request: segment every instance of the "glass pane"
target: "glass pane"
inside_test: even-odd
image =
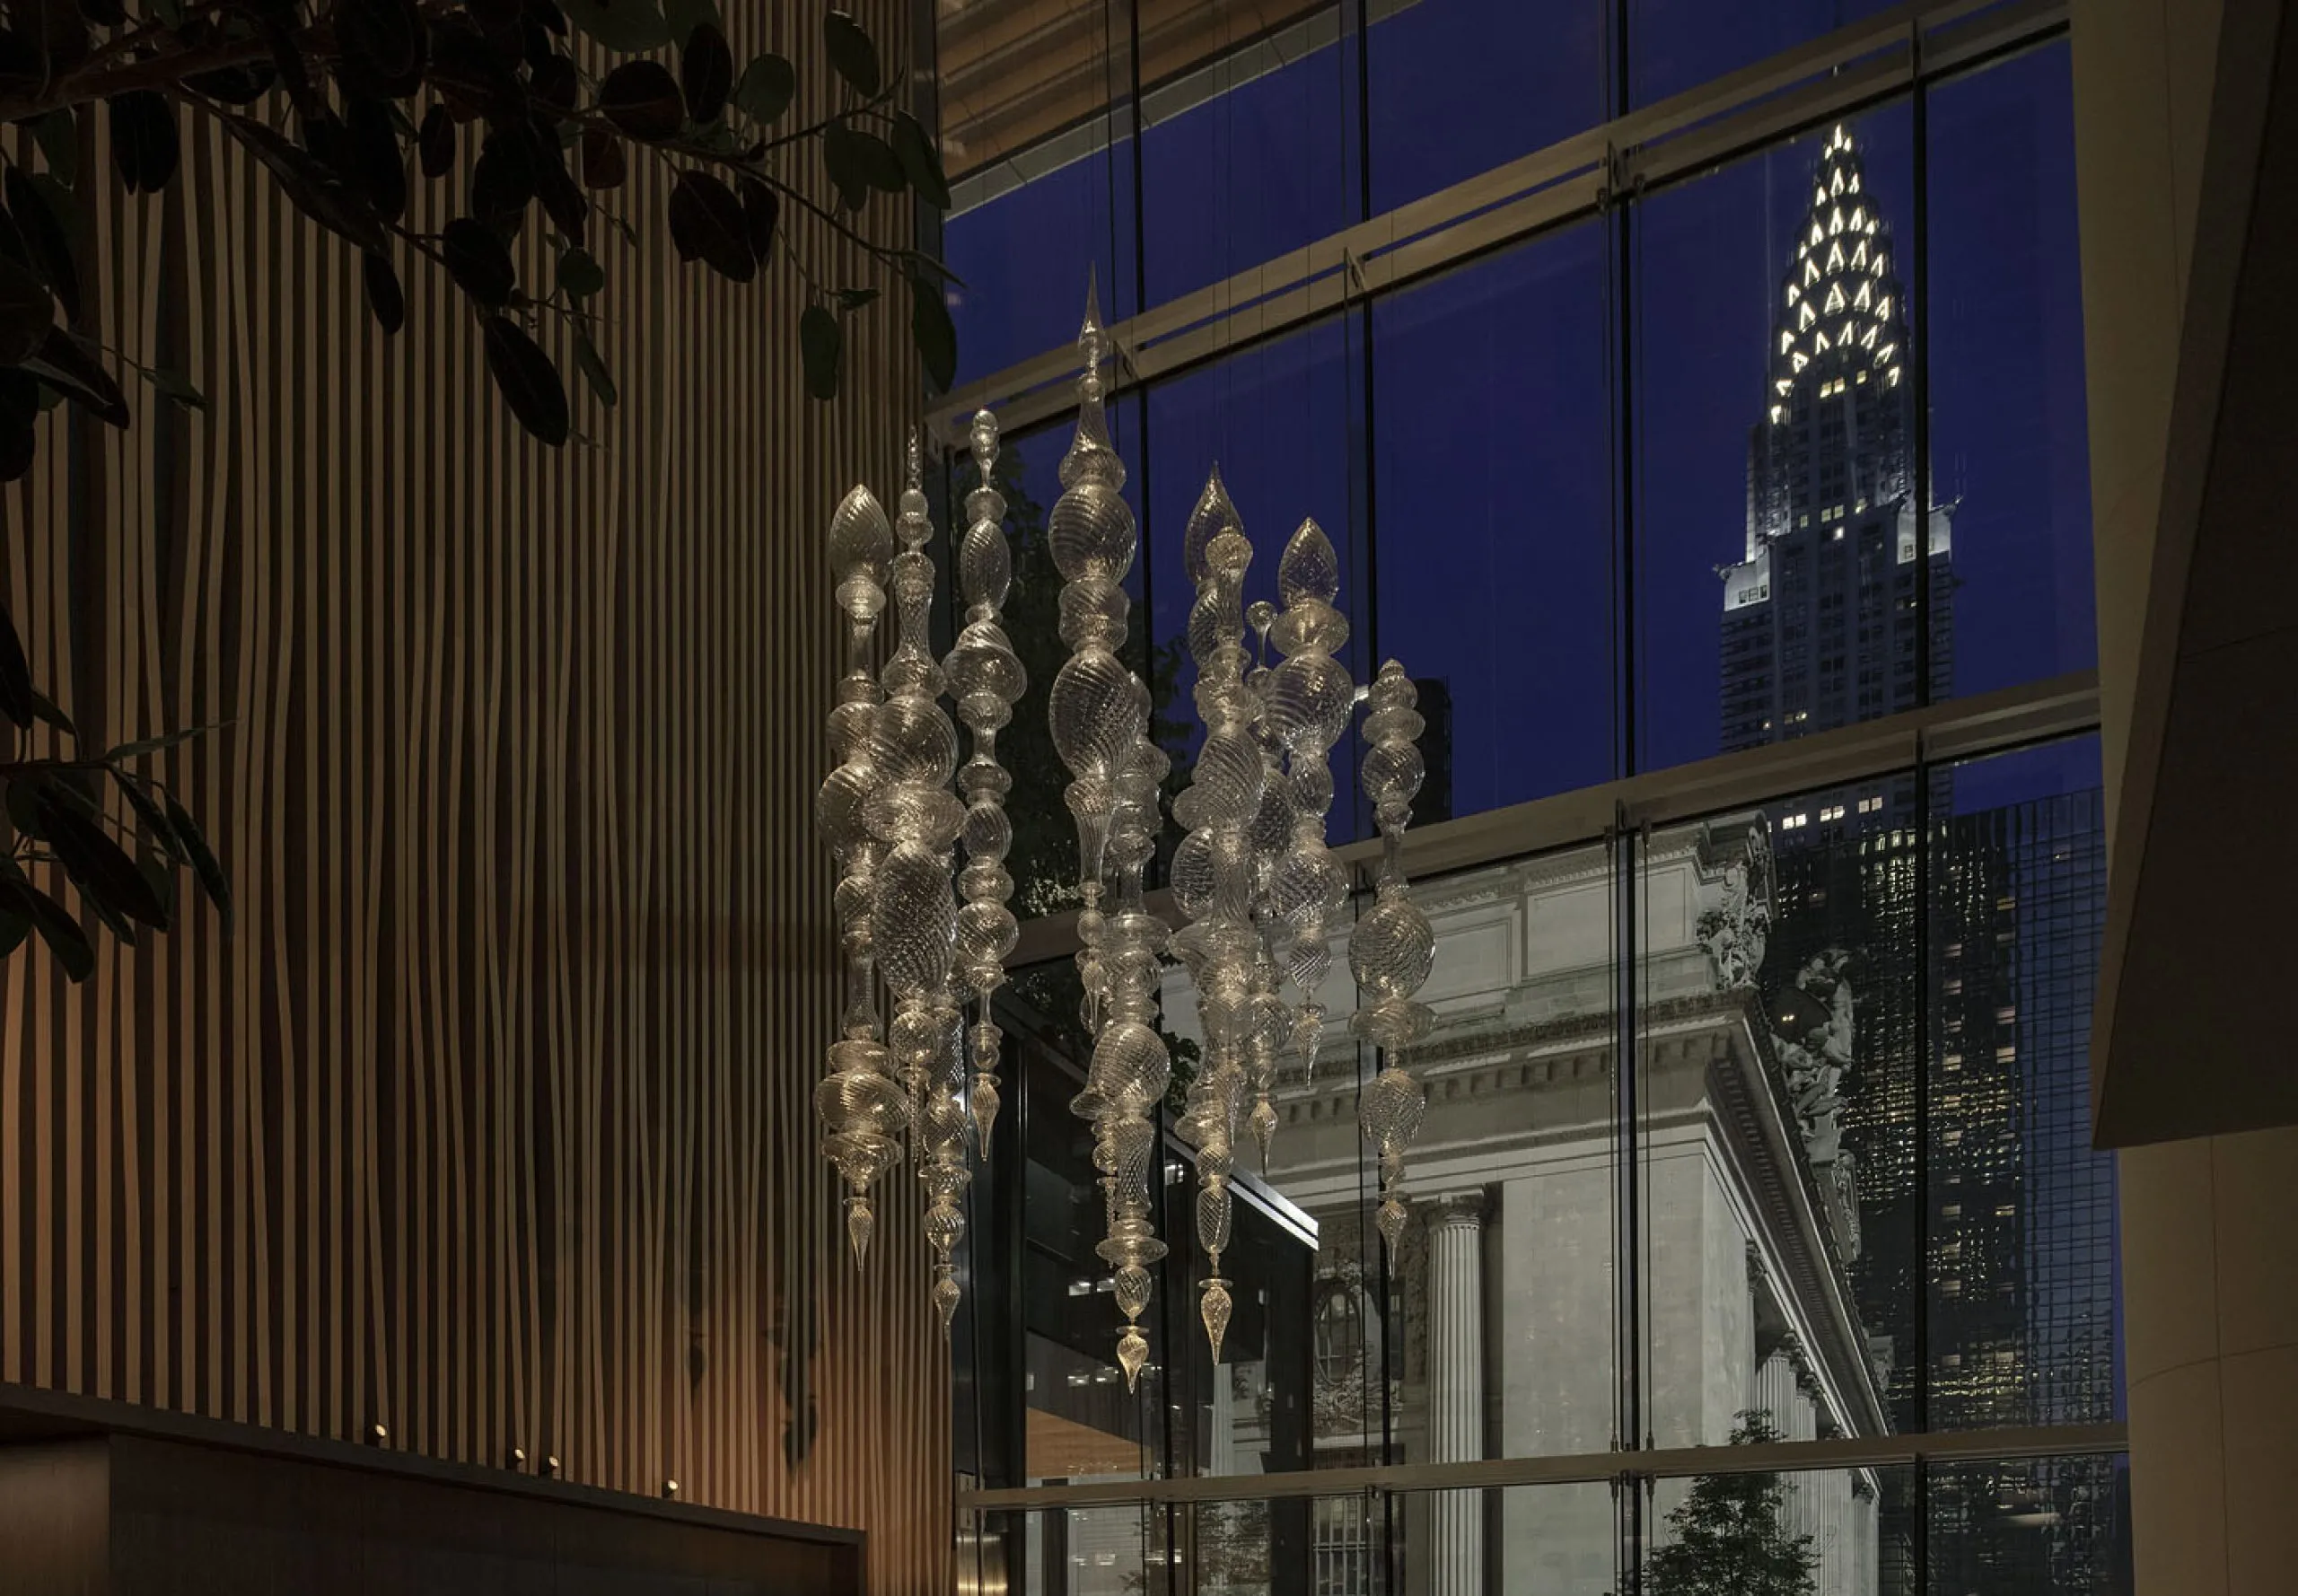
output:
[[[1351,622],[1351,638],[1337,656],[1357,681],[1367,680],[1372,664],[1367,636],[1373,599],[1363,578],[1349,445],[1362,411],[1361,343],[1346,319],[1333,318],[1282,338],[1244,349],[1153,387],[1147,401],[1151,458],[1146,535],[1154,703],[1178,772],[1192,763],[1204,730],[1192,697],[1197,670],[1187,649],[1187,625],[1197,593],[1182,555],[1189,516],[1215,467],[1255,551],[1244,588],[1247,602],[1278,601],[1276,573],[1285,548],[1306,519],[1314,519],[1341,558],[1342,581],[1336,605]],[[1355,835],[1355,741],[1346,736],[1331,753],[1336,791],[1328,834],[1338,844]]]
[[[1639,107],[1672,96],[1891,7],[1896,0],[1626,0],[1631,102]]]
[[[1171,1514],[1164,1507],[1136,1504],[960,1514],[958,1589],[972,1588],[983,1596],[1165,1596],[1175,1588],[1169,1583]]]
[[[1203,18],[1195,28],[1168,28],[1144,40],[1143,154],[1146,303],[1155,304],[1215,283],[1359,220],[1355,171],[1357,59],[1355,6],[1302,0],[1264,0],[1252,5],[1202,6]]]
[[[1930,1483],[1929,1580],[1922,1596],[2023,1596],[2031,1592],[2054,1596],[2111,1596],[2133,1589],[2128,1464],[2123,1456],[2101,1456],[1947,1464],[1934,1468]]]
[[[1934,1030],[1928,1157],[1930,1428],[2105,1422],[2121,1410],[2116,1292],[2117,1211],[2112,1156],[2090,1148],[2088,1037],[2104,911],[2104,829],[2095,737],[1958,766],[1931,873]]]
[[[1389,1256],[1373,1219],[1381,1194],[1356,1127],[1360,1089],[1375,1066],[1348,1039],[1357,995],[1346,970],[1346,936],[1335,937],[1334,967],[1320,995],[1328,1015],[1313,1077],[1293,1057],[1280,1067],[1267,1184],[1313,1219],[1318,1241],[1311,1318],[1312,1466],[1343,1467],[1605,1450],[1614,1431],[1610,1051],[1612,1044],[1611,877],[1607,850],[1594,846],[1422,882],[1415,891],[1436,934],[1434,971],[1419,995],[1436,1011],[1435,1028],[1417,1050],[1428,1112],[1408,1155],[1402,1190],[1411,1212],[1397,1256]],[[1167,1024],[1194,1038],[1195,1007],[1185,973],[1166,980]]]
[[[1605,47],[1612,0],[1418,0],[1413,4],[1372,4],[1368,44],[1373,213],[1381,214],[1598,125],[1606,118],[1611,57]]]
[[[1890,1346],[1916,1299],[1892,1262],[1913,1250],[1889,1232],[1915,1222],[1895,1212],[1891,1192],[1911,1167],[1917,863],[1912,832],[1890,824],[1891,811],[1912,802],[1911,776],[1805,795],[1653,833],[1645,846],[1638,890],[1640,1254],[1645,1260],[1644,1430],[1658,1447],[1722,1444],[1735,1438],[1744,1408],[1770,1407],[1781,1440],[1877,1435],[1891,1428]]]
[[[1636,369],[1635,548],[1638,768],[1652,768],[1805,735],[1914,706],[1920,699],[1917,530],[1901,252],[1912,205],[1911,113],[1899,103],[1653,196],[1632,215]],[[1944,595],[1954,583],[1943,512],[1930,515],[1931,591]],[[1950,628],[1932,630],[1932,680],[1943,683]]]
[[[1375,391],[1373,537],[1378,657],[1399,659],[1419,681],[1442,683],[1449,723],[1450,814],[1468,814],[1605,780],[1614,775],[1617,645],[1607,250],[1603,230],[1586,224],[1526,244],[1379,302],[1372,313]]]
[[[980,0],[964,6],[938,8],[938,66],[943,155],[954,198],[943,227],[943,255],[962,284],[950,290],[960,345],[959,381],[976,380],[1074,338],[1090,267],[1098,274],[1104,314],[1120,319],[1138,310],[1131,101],[1132,0]]]
[[[1934,491],[1952,509],[1955,575],[1952,595],[1953,691],[1976,694],[2096,664],[2083,332],[2068,47],[2063,40],[1938,86],[1928,99],[1930,381]],[[1947,593],[1934,604],[1935,627],[1951,616]]]

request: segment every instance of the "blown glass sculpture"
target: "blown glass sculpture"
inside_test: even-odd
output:
[[[1095,1162],[1104,1193],[1105,1236],[1096,1251],[1112,1267],[1114,1295],[1125,1320],[1117,1351],[1130,1390],[1149,1350],[1138,1323],[1152,1291],[1150,1267],[1166,1254],[1152,1223],[1153,1173],[1159,1166],[1153,1112],[1171,1079],[1170,1056],[1154,1018],[1165,926],[1142,907],[1141,869],[1154,850],[1163,757],[1147,739],[1148,692],[1115,652],[1124,640],[1129,602],[1120,584],[1135,557],[1138,533],[1121,493],[1126,471],[1108,437],[1101,364],[1108,348],[1091,281],[1080,342],[1077,429],[1057,471],[1063,489],[1048,514],[1050,553],[1065,584],[1060,594],[1061,636],[1072,651],[1049,689],[1048,715],[1053,744],[1072,778],[1065,793],[1078,839],[1083,1018],[1093,1039],[1087,1083],[1072,1108],[1094,1128]],[[1105,874],[1114,868],[1118,886],[1113,911],[1104,910]]]

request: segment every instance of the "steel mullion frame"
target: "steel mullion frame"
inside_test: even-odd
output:
[[[1110,333],[1118,354],[1111,396],[1330,315],[1355,298],[1377,296],[1497,248],[1595,215],[1611,193],[1606,174],[1615,150],[1628,185],[1659,189],[1934,80],[2057,36],[2067,29],[2067,0],[2034,0],[1993,10],[1947,39],[1932,36],[1983,6],[1976,0],[1937,5],[1907,4],[1671,99],[1622,117],[1114,324]],[[1068,410],[1075,355],[1066,345],[1038,355],[946,397],[930,422],[944,440],[958,437],[976,408],[993,408],[1015,433]]]
[[[958,1493],[960,1511],[985,1512],[1181,1503],[1256,1501],[1354,1495],[1369,1489],[1392,1493],[1673,1478],[1745,1472],[1796,1472],[2118,1454],[2128,1450],[2127,1425],[2115,1422],[1732,1445],[1716,1445],[1453,1462],[1294,1470],[1263,1475],[1198,1476]]]

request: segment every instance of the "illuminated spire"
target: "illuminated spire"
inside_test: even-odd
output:
[[[1889,235],[1866,193],[1860,152],[1847,127],[1837,124],[1826,136],[1811,175],[1811,201],[1795,232],[1795,255],[1785,272],[1775,326],[1773,360],[1764,412],[1770,425],[1778,425],[1794,413],[1798,388],[1833,394],[1855,384],[1875,383],[1878,392],[1898,387],[1907,330],[1895,311],[1902,302],[1889,271]]]

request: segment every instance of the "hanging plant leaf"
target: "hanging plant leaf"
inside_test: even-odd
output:
[[[565,151],[547,124],[532,126],[531,134],[537,192],[545,211],[569,241],[578,244],[585,242],[590,206],[583,190],[566,168]]]
[[[130,411],[118,383],[96,358],[62,327],[52,327],[33,355],[22,363],[23,368],[67,399],[72,399],[110,425],[124,429],[131,420]]]
[[[171,795],[165,804],[169,825],[186,853],[204,892],[229,928],[232,910],[228,881],[213,851],[189,813]]]
[[[493,380],[522,425],[533,436],[554,448],[564,445],[570,434],[569,405],[563,381],[549,357],[522,328],[501,315],[490,315],[482,322],[488,368]]]
[[[500,127],[487,136],[473,168],[470,187],[470,209],[474,216],[492,224],[515,219],[537,196],[538,175],[533,148],[521,127]]]
[[[566,14],[574,28],[610,49],[620,54],[639,54],[662,48],[671,41],[670,28],[654,0],[560,0]]]
[[[115,767],[112,771],[117,787],[136,813],[142,829],[165,858],[178,864],[189,864],[189,857],[159,802],[145,791],[138,781]]]
[[[609,74],[599,88],[597,110],[629,136],[650,142],[662,142],[677,136],[684,123],[684,104],[679,84],[665,66],[653,60],[636,60],[624,63]]]
[[[423,84],[428,53],[428,31],[415,0],[337,0],[331,15],[338,54],[337,71],[349,91],[356,95],[401,99],[413,95]]]
[[[455,127],[452,117],[443,105],[434,103],[425,113],[417,137],[421,172],[427,179],[435,180],[446,174],[454,165],[456,146]]]
[[[10,165],[1,181],[8,211],[16,223],[39,271],[63,309],[67,322],[78,321],[80,315],[79,283],[68,237],[41,184],[19,166]]]
[[[0,606],[0,710],[19,728],[29,729],[33,722],[35,691],[21,639],[5,608]]]
[[[723,20],[715,0],[664,0],[663,9],[672,44],[685,48],[697,29],[701,26],[723,27]]]
[[[911,283],[913,303],[912,332],[926,376],[936,391],[947,391],[954,379],[957,362],[956,332],[942,290],[935,285],[913,279]]]
[[[42,795],[46,814],[46,840],[84,898],[116,919],[137,921],[162,931],[168,927],[167,909],[134,859],[112,839],[101,824],[75,805],[55,796],[52,789],[44,788]]]
[[[190,408],[204,411],[207,408],[205,397],[183,373],[168,368],[141,368],[139,373],[161,397]]]
[[[902,162],[889,145],[873,134],[857,128],[848,130],[853,151],[864,178],[872,188],[891,194],[901,194],[908,188],[908,179]]]
[[[867,31],[851,13],[833,9],[824,15],[823,34],[827,53],[834,70],[859,94],[865,98],[873,96],[881,90],[881,71],[876,49]]]
[[[0,416],[0,482],[18,481],[28,474],[37,457],[37,434],[32,417],[8,414]]]
[[[853,313],[867,307],[881,296],[881,291],[874,286],[843,287],[835,292],[841,312]]]
[[[619,187],[624,182],[627,173],[626,153],[621,141],[607,129],[592,127],[583,131],[580,145],[582,182],[591,189],[609,189]]]
[[[604,361],[587,334],[578,330],[574,333],[574,347],[577,366],[596,398],[610,409],[618,405],[618,390]]]
[[[48,289],[31,269],[11,259],[0,258],[0,366],[16,366],[37,350],[54,324],[55,301]]]
[[[780,206],[779,195],[760,179],[744,173],[738,181],[747,239],[752,255],[762,267],[769,264]]]
[[[834,314],[820,305],[810,305],[800,319],[801,350],[807,390],[818,400],[834,399],[838,392],[842,348],[842,330]]]
[[[263,123],[241,114],[226,118],[226,125],[272,173],[291,202],[311,219],[368,252],[387,249],[387,232],[366,201],[316,156]]]
[[[405,322],[405,303],[403,292],[393,263],[387,255],[371,252],[363,256],[363,278],[366,303],[377,324],[388,337],[400,331]]]
[[[668,221],[674,247],[683,260],[702,259],[720,274],[737,283],[750,282],[756,275],[757,260],[750,247],[747,224],[741,203],[724,183],[712,174],[690,169],[681,172],[668,202]]]
[[[585,249],[569,248],[559,256],[557,267],[557,283],[559,290],[574,299],[588,298],[599,293],[605,285],[605,276],[600,264]]]
[[[38,719],[67,735],[76,737],[76,728],[67,715],[46,695],[36,690],[33,694],[33,713]]]
[[[571,112],[579,101],[580,77],[575,65],[571,58],[554,50],[546,50],[541,59],[531,64],[529,78],[529,88],[535,100],[560,113]]]
[[[67,187],[76,184],[79,145],[77,118],[71,109],[55,110],[36,119],[31,125],[34,137],[44,157],[48,171]]]
[[[726,104],[733,82],[733,60],[725,36],[715,22],[705,20],[695,26],[683,48],[680,62],[680,82],[689,117],[698,125],[717,121]]]
[[[441,232],[441,248],[446,267],[456,284],[483,306],[495,310],[509,303],[516,283],[515,265],[503,240],[482,222],[470,218],[459,218],[450,221]]]
[[[406,163],[395,125],[384,101],[372,99],[351,100],[344,113],[349,160],[359,188],[379,216],[387,221],[397,221],[405,212],[407,198]]]
[[[946,211],[952,202],[938,151],[921,122],[906,111],[896,113],[891,139],[892,147],[911,187],[935,209]]]
[[[73,983],[83,982],[94,969],[94,950],[75,918],[57,900],[24,880],[20,873],[0,879],[0,904],[31,924]]]
[[[871,186],[865,156],[861,153],[855,132],[841,119],[832,119],[824,128],[820,137],[820,148],[826,171],[838,190],[840,201],[847,209],[858,211],[866,203]]]
[[[794,99],[796,85],[795,69],[791,62],[779,55],[766,53],[753,59],[745,69],[732,95],[735,106],[752,120],[760,124],[771,123],[785,110]]]

